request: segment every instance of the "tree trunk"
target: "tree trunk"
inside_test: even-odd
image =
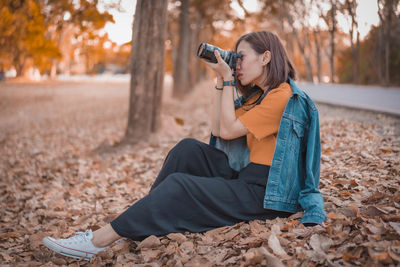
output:
[[[189,9],[190,0],[181,0],[181,9],[179,27],[179,38],[178,53],[176,61],[176,65],[174,68],[173,81],[174,79],[173,93],[173,97],[180,98],[184,96],[186,92],[190,91],[189,78],[190,80],[189,61],[190,37]]]
[[[334,83],[335,82],[334,77],[334,65],[335,45],[335,41],[336,21],[336,0],[331,0],[331,19],[330,38],[330,61],[329,59],[330,65],[330,79],[331,83]]]
[[[351,18],[351,26],[349,30],[349,33],[351,49],[353,60],[352,64],[353,70],[352,69],[353,75],[352,73],[353,79],[353,83],[358,84],[359,84],[359,65],[360,67],[359,58],[359,35],[358,24],[356,16],[356,12],[357,4],[354,0],[348,0],[345,2],[347,10]],[[356,39],[355,43],[354,41],[354,34],[356,38]]]
[[[314,31],[314,40],[316,51],[316,56],[317,74],[317,78],[319,83],[323,82],[322,81],[321,74],[322,65],[321,67],[321,50],[320,37],[320,33],[319,29],[315,30]]]
[[[379,47],[380,55],[383,58],[379,60],[382,62],[379,65],[380,72],[379,72],[381,84],[388,86],[390,83],[390,53],[391,33],[390,35],[391,29],[392,19],[393,15],[396,16],[394,13],[398,6],[398,0],[377,0],[378,6],[378,13],[380,20],[381,24],[380,26],[378,43]]]
[[[385,36],[384,40],[385,44],[384,49],[385,53],[384,58],[385,56],[385,68],[384,85],[387,86],[390,84],[390,72],[389,68],[390,60],[390,50],[391,34],[390,36],[391,29],[392,15],[394,11],[393,8],[393,0],[386,0],[385,3],[385,14],[386,18],[385,19],[386,23]]]
[[[50,78],[50,79],[55,80],[57,75],[57,68],[56,64],[58,63],[56,61],[53,57],[51,60],[52,65],[51,63]]]
[[[125,140],[132,143],[135,143],[149,136],[149,134],[158,130],[160,123],[161,100],[164,76],[165,48],[165,36],[167,20],[167,0],[137,0],[132,37],[131,70],[130,93],[130,102],[128,118],[128,123],[125,135]]]
[[[60,22],[55,33],[58,34],[57,42],[57,46],[59,47],[61,53],[61,51],[62,43],[64,35],[64,23]],[[57,75],[57,70],[59,67],[59,60],[52,58],[51,59],[51,65],[52,63],[50,74],[50,79],[56,79]]]
[[[210,72],[208,69],[208,67],[199,60],[198,61],[198,70],[197,68],[198,77],[199,81],[209,79],[210,77]],[[203,22],[202,21],[201,29],[199,32],[199,43],[202,42],[207,42],[209,36],[214,36],[209,32],[211,32],[210,28],[205,28]],[[203,21],[204,21],[203,17],[202,20]]]
[[[191,31],[190,50],[189,54],[190,64],[190,85],[191,87],[200,81],[200,72],[201,64],[200,60],[196,55],[197,49],[199,45],[199,38],[201,27],[202,22],[201,17],[201,15],[196,11],[194,15],[194,21],[195,19],[194,27]]]
[[[352,79],[354,84],[357,84],[357,72],[356,49],[354,43],[353,37],[354,33],[354,29],[352,26],[349,30],[350,44],[352,55],[353,60],[352,65]]]
[[[19,77],[23,76],[24,72],[25,62],[25,58],[27,57],[21,56],[19,52],[16,52],[13,58],[13,66],[15,67],[16,71],[16,76]]]
[[[390,31],[389,26],[388,29],[386,31],[384,41],[385,41],[385,45],[384,49],[385,53],[384,58],[385,56],[385,69],[384,84],[385,86],[389,86],[390,82],[390,77],[389,72],[390,72],[389,68],[390,58]]]
[[[291,26],[292,32],[293,35],[299,48],[301,54],[305,63],[306,69],[306,75],[307,81],[312,82],[313,82],[313,78],[312,69],[309,57],[306,53],[305,50],[305,48],[302,41],[301,41],[298,33],[296,29],[293,25],[293,21],[294,22],[292,17],[286,10],[285,15],[285,16]]]
[[[382,84],[383,84],[384,81],[383,80],[384,75],[383,74],[383,61],[382,57],[383,53],[383,34],[385,22],[381,13],[380,5],[378,0],[378,15],[380,19],[381,23],[380,27],[378,29],[378,41],[377,50],[378,54],[377,58],[378,62],[378,68],[377,66],[378,71],[378,75],[379,83]]]
[[[357,25],[356,34],[356,40],[355,55],[356,73],[356,79],[355,79],[357,84],[361,83],[360,82],[360,34]]]
[[[176,57],[177,51],[177,43],[176,38],[173,37],[176,35],[176,32],[174,28],[174,24],[175,24],[171,13],[168,13],[167,34],[169,40],[171,41],[170,50],[172,65],[172,72],[171,74],[175,73],[176,64],[177,56]]]

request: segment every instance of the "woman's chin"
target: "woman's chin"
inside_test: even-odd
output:
[[[250,83],[246,81],[240,80],[240,82],[242,86],[246,86],[250,84]]]

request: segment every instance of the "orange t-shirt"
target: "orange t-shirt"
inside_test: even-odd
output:
[[[247,144],[250,151],[250,161],[254,163],[266,165],[271,165],[276,143],[277,134],[279,129],[281,118],[287,103],[292,93],[291,86],[287,83],[282,83],[280,86],[270,91],[259,105],[245,105],[235,111],[237,117],[249,131],[247,135]],[[246,102],[251,103],[255,102],[260,95],[258,93]]]

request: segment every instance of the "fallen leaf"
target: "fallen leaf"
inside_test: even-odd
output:
[[[0,252],[0,254],[3,258],[5,262],[13,262],[13,257],[12,257],[8,254],[4,252]]]
[[[35,233],[37,234],[30,235],[29,238],[29,243],[31,250],[35,250],[39,248],[40,245],[42,245],[42,239],[48,235],[45,233]]]
[[[391,246],[390,248],[389,246],[388,252],[389,256],[394,260],[400,263],[400,246],[396,247],[395,246]]]
[[[21,233],[17,232],[7,232],[9,233],[5,233],[0,235],[0,239],[11,238],[13,238],[21,236]]]
[[[257,248],[250,248],[243,256],[245,260],[244,265],[245,266],[260,264],[263,261],[264,257]]]
[[[342,257],[344,261],[351,261],[358,260],[358,257],[355,255],[348,253],[343,253]]]
[[[154,260],[159,257],[159,256],[162,252],[161,250],[157,249],[146,248],[142,248],[140,252],[140,253],[144,260],[144,262],[149,262],[153,260]]]
[[[171,240],[176,241],[180,244],[186,241],[187,239],[183,234],[179,233],[171,233],[166,236]]]
[[[63,258],[62,258],[56,257],[58,258],[53,258],[52,261],[54,264],[59,265],[66,265],[67,263],[67,261]]]
[[[396,231],[399,236],[400,234],[400,223],[393,222],[389,222],[389,225]]]
[[[391,258],[387,252],[378,252],[378,253],[374,251],[373,250],[372,248],[368,248],[368,252],[371,257],[372,258],[376,260],[385,264],[392,264],[393,262]]]
[[[161,244],[160,240],[156,237],[156,236],[152,235],[141,241],[137,247],[137,249],[147,248],[151,248],[160,246]]]
[[[315,234],[311,236],[310,240],[310,244],[312,248],[316,251],[320,251],[326,253],[332,245],[333,243],[332,239],[321,235]]]
[[[268,245],[272,250],[274,253],[275,254],[285,259],[289,258],[289,257],[286,252],[281,246],[279,240],[276,236],[275,234],[271,234],[268,240]]]
[[[278,258],[272,254],[268,252],[266,248],[262,247],[261,247],[256,250],[262,255],[263,255],[266,260],[266,266],[273,267],[283,267],[284,265],[279,258]]]

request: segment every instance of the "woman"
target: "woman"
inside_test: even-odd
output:
[[[325,219],[322,197],[318,190],[320,149],[319,142],[318,114],[312,101],[293,84],[295,71],[278,37],[271,32],[263,31],[245,34],[237,42],[235,48],[241,55],[236,66],[236,77],[233,77],[231,69],[216,50],[215,55],[219,63],[207,63],[217,76],[212,123],[212,137],[224,143],[245,136],[249,159],[238,169],[232,168],[232,157],[239,156],[227,154],[213,146],[191,139],[184,139],[170,151],[157,178],[148,195],[134,204],[109,224],[93,232],[89,230],[67,239],[44,238],[43,243],[49,248],[66,256],[89,259],[94,255],[122,237],[141,240],[150,235],[165,235],[172,232],[203,232],[214,228],[235,224],[241,221],[273,219],[277,217],[287,217],[300,210],[306,211],[301,222],[305,224],[321,224]],[[237,94],[235,83],[241,94],[239,107],[235,107],[234,101]]]

